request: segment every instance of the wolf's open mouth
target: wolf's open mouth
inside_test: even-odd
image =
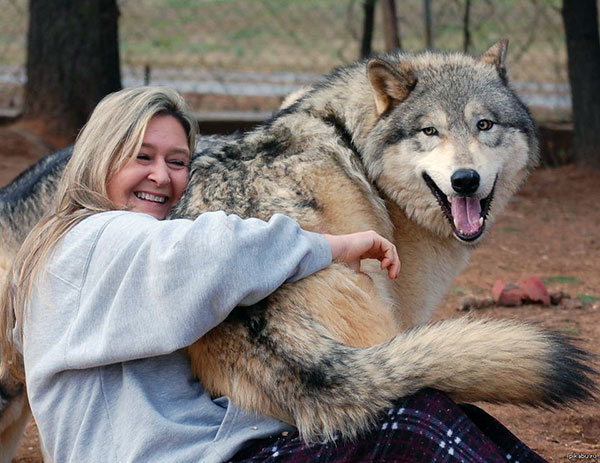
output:
[[[436,198],[444,214],[452,226],[455,236],[463,241],[473,241],[480,237],[485,229],[485,222],[493,197],[496,181],[490,193],[487,197],[480,200],[476,198],[465,196],[453,196],[450,201],[444,192],[442,192],[428,174],[424,172],[422,177]]]

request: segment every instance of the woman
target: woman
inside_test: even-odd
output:
[[[185,191],[196,126],[179,95],[168,89],[142,88],[121,91],[101,101],[78,139],[58,193],[57,211],[33,230],[16,259],[3,299],[4,327],[10,329],[14,312],[17,326],[23,329],[23,353],[30,403],[44,443],[55,461],[144,460],[149,456],[160,461],[156,440],[168,434],[171,441],[160,445],[175,460],[213,459],[213,438],[229,413],[243,415],[223,399],[214,403],[192,377],[188,361],[180,350],[222,321],[235,306],[252,304],[267,296],[285,281],[294,281],[329,265],[333,257],[356,265],[362,257],[378,257],[391,276],[398,276],[398,259],[394,246],[374,233],[334,236],[304,232],[293,220],[277,214],[267,223],[255,219],[245,220],[219,212],[205,214],[195,221],[179,220],[160,222]],[[283,429],[274,419],[246,418],[261,429],[251,437],[261,437]],[[4,358],[10,358],[11,346],[3,346]],[[136,422],[140,433],[125,433]],[[156,432],[143,430],[145,419]]]
[[[54,462],[153,461],[161,462],[266,461],[433,461],[434,453],[423,453],[422,439],[424,434],[410,432],[411,425],[398,426],[404,417],[401,407],[392,411],[372,434],[357,442],[307,447],[290,427],[274,419],[239,410],[224,396],[213,400],[193,376],[188,359],[182,350],[222,321],[234,307],[254,304],[285,282],[298,280],[340,259],[357,269],[362,258],[378,258],[392,279],[398,276],[399,264],[394,245],[372,232],[339,236],[323,235],[302,231],[293,220],[277,214],[267,223],[254,219],[244,220],[221,212],[205,213],[196,220],[162,220],[185,191],[196,126],[179,95],[165,88],[135,88],[111,94],[100,103],[80,135],[58,191],[56,211],[33,229],[18,254],[2,294],[3,359],[15,376],[23,375],[16,350],[21,344],[29,399],[45,447]],[[442,434],[462,460],[468,461],[448,431],[466,431],[479,438],[481,433],[462,412],[455,428],[442,421],[431,422],[426,442],[434,442],[438,461],[452,461],[456,454],[435,440]],[[412,400],[423,401],[421,410],[434,415],[458,408],[439,392],[428,391],[401,402],[407,408]],[[17,347],[8,342],[13,326]]]

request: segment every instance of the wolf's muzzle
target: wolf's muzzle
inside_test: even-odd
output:
[[[493,196],[497,179],[497,176],[489,196],[479,199],[471,195],[479,188],[480,178],[478,173],[471,169],[458,169],[451,177],[452,189],[459,194],[449,197],[438,187],[430,176],[424,171],[422,175],[425,182],[432,192],[454,232],[455,236],[462,242],[473,242],[481,236],[485,229],[485,222]]]

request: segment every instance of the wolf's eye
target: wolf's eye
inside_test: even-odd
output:
[[[427,128],[423,128],[422,131],[425,135],[430,136],[434,136],[439,134],[438,130],[434,127],[425,127]]]
[[[482,131],[486,131],[491,129],[492,128],[494,124],[492,121],[485,119],[484,119],[477,122],[477,128]]]

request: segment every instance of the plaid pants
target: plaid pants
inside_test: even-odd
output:
[[[472,405],[457,405],[444,394],[435,390],[427,389],[398,401],[379,422],[378,427],[365,436],[353,442],[339,442],[307,446],[296,433],[253,441],[233,458],[231,462],[299,463],[314,462],[339,463],[387,462],[402,463],[423,463],[434,462],[454,463],[458,462],[471,463],[537,463],[546,461],[527,447],[497,421],[481,409]]]

